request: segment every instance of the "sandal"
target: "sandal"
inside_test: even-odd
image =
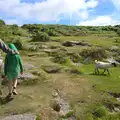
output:
[[[13,95],[17,95],[18,94],[16,90],[16,87],[13,87],[13,93],[12,91]]]

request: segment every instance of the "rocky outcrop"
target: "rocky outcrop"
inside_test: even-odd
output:
[[[78,45],[81,46],[92,46],[90,44],[86,42],[76,41],[67,41],[61,44],[64,46],[69,47],[70,47]]]

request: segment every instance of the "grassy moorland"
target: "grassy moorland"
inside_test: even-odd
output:
[[[1,21],[2,26],[0,28],[0,37],[7,43],[13,42],[18,48],[20,52],[24,65],[32,65],[31,69],[27,69],[28,66],[24,66],[25,70],[24,74],[29,73],[35,75],[35,78],[26,78],[23,80],[19,80],[19,84],[18,89],[19,95],[15,97],[12,101],[8,102],[4,102],[3,98],[7,95],[7,86],[2,84],[2,90],[3,94],[1,95],[0,114],[1,116],[5,116],[13,114],[27,113],[28,112],[34,113],[39,117],[36,119],[43,120],[120,120],[120,66],[110,68],[111,76],[106,73],[103,75],[94,75],[94,60],[96,59],[105,61],[107,58],[112,57],[117,60],[120,53],[120,47],[119,26],[93,27],[78,26],[46,25],[23,25],[21,28],[16,25],[5,25],[3,21]],[[61,115],[61,113],[54,110],[51,106],[52,94],[57,91],[66,101],[69,105],[72,112],[68,110],[68,114]],[[75,44],[65,45],[64,42],[71,42],[77,43],[81,43],[76,45]],[[1,52],[4,58],[5,54]],[[85,61],[86,58],[91,58],[89,59]]]

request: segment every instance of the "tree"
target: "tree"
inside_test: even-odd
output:
[[[5,22],[2,20],[0,20],[0,26],[5,25]]]
[[[120,36],[120,28],[118,28],[117,31],[118,36]]]

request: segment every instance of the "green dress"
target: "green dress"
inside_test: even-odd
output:
[[[11,80],[18,77],[19,74],[23,72],[23,68],[22,61],[20,55],[16,54],[12,54],[8,53],[5,58],[4,68],[4,72],[7,77],[8,80]],[[11,48],[13,50],[17,50],[17,48],[13,45],[15,44],[10,44],[8,45],[10,49]]]

